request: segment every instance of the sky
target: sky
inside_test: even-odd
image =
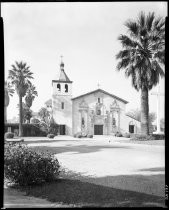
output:
[[[5,79],[8,75],[8,71],[15,62],[20,61],[26,62],[30,69],[34,74],[34,78],[31,82],[35,85],[38,92],[38,96],[34,101],[31,109],[36,112],[42,107],[47,100],[51,98],[52,92],[52,80],[56,79],[57,75],[60,69],[61,54],[63,57],[63,61],[65,65],[65,72],[73,83],[72,90],[73,97],[92,91],[98,88],[98,83],[100,84],[100,88],[129,102],[126,107],[126,112],[135,109],[140,109],[140,92],[138,92],[132,87],[130,78],[126,78],[123,71],[119,72],[115,69],[118,62],[115,57],[122,48],[120,43],[117,39],[120,34],[128,34],[124,22],[129,19],[136,20],[140,11],[149,12],[155,12],[156,16],[161,16],[165,18],[168,14],[167,7],[167,2],[158,1],[160,2],[49,2],[29,3],[31,2],[21,3],[1,3],[1,12],[4,22],[5,62]],[[18,116],[18,109],[16,108],[19,101],[17,94],[10,98],[10,103],[7,110],[7,118],[11,120],[14,116]],[[156,112],[156,96],[150,93],[158,91],[156,86],[149,92],[149,112]],[[165,96],[160,96],[160,117],[164,118],[164,100]],[[164,78],[160,82],[160,92],[164,94]]]

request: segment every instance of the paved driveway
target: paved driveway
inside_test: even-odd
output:
[[[151,194],[164,197],[165,182],[164,177],[164,166],[165,168],[164,159],[164,145],[159,146],[125,143],[125,139],[121,142],[114,137],[101,136],[103,137],[96,137],[93,139],[76,139],[72,137],[56,137],[55,140],[39,141],[33,141],[27,142],[29,146],[36,148],[38,150],[48,150],[54,153],[63,167],[76,173],[81,173],[84,177],[88,177],[90,180],[92,182],[106,186],[129,190]]]

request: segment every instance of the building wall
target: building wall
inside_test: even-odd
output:
[[[71,92],[71,83],[58,83],[62,86],[61,87],[61,91],[58,91],[57,88],[57,83],[53,82],[53,87],[52,104],[52,114],[54,119],[57,124],[63,125],[67,126],[65,127],[66,129],[65,134],[68,135],[72,135],[72,104],[71,97],[72,99]],[[65,84],[69,85],[68,86],[68,93],[65,93],[64,90]],[[62,109],[62,101],[64,104],[64,109]]]
[[[116,100],[119,106],[120,110],[120,122],[119,124],[120,128],[126,132],[128,131],[128,128],[126,124],[129,121],[125,122],[123,122],[127,120],[127,118],[125,114],[125,109],[126,105],[124,102],[120,101],[119,100],[101,92],[95,92],[97,93],[92,93],[88,95],[84,96],[81,97],[73,100],[73,104],[72,121],[73,134],[77,134],[76,133],[81,131],[81,114],[79,110],[79,105],[83,100],[87,103],[89,107],[87,113],[89,116],[91,108],[92,109],[95,109],[96,103],[98,98],[102,99],[101,100],[101,103],[103,103],[102,112],[103,115],[106,115],[106,111],[110,111],[110,105],[114,102],[114,98]],[[110,134],[110,130],[109,125],[107,127],[104,122],[103,131],[103,135],[108,135]],[[94,129],[91,125],[90,121],[88,119],[88,133],[94,134],[93,133]],[[104,120],[100,119],[101,125]],[[97,124],[100,124],[98,119]]]
[[[121,118],[121,131],[122,133],[126,132],[129,133],[129,125],[132,124],[134,125],[134,133],[139,134],[141,133],[141,123],[138,121],[126,115],[124,114],[126,113],[122,113]]]

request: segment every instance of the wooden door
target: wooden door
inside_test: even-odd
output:
[[[103,135],[103,125],[94,125],[94,135]]]

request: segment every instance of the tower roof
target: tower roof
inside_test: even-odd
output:
[[[59,78],[56,78],[61,81],[70,82],[70,80],[66,74],[63,68],[62,70],[61,68]]]
[[[63,61],[61,61],[60,66],[60,71],[57,76],[56,78],[57,79],[53,81],[62,82],[68,82],[69,83],[73,81],[70,81],[70,80],[64,70],[64,65]]]

